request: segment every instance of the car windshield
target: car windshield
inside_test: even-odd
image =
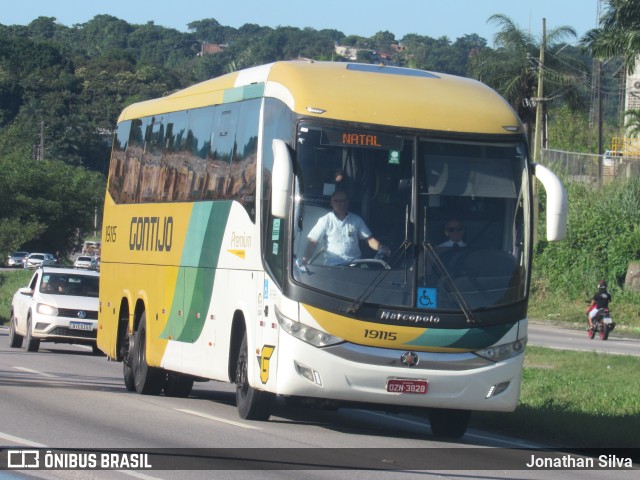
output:
[[[44,273],[39,291],[43,293],[59,295],[98,297],[99,276],[90,275],[51,273]]]
[[[39,254],[35,254],[30,256],[30,259],[43,260],[44,260],[44,255]]]

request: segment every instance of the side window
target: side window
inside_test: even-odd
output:
[[[206,107],[197,109],[191,110],[189,116],[189,126],[184,150],[185,160],[185,164],[191,177],[185,184],[185,189],[181,196],[185,200],[198,200],[206,198],[208,170],[207,166],[211,143],[211,134],[213,126],[214,116],[214,107]]]
[[[234,154],[231,162],[228,198],[235,200],[242,204],[253,221],[255,221],[256,182],[258,127],[261,99],[256,99],[241,103],[240,108],[234,145]]]
[[[157,182],[158,193],[156,197],[158,201],[175,201],[179,199],[180,186],[184,183],[184,153],[189,123],[189,111],[181,111],[168,114],[165,117],[166,128],[165,130],[162,163]]]
[[[127,147],[129,142],[132,123],[131,121],[126,121],[118,124],[114,137],[112,153],[109,168],[109,193],[116,203],[122,203],[121,196],[124,181],[124,177]]]
[[[284,274],[285,246],[287,242],[287,236],[289,220],[274,218],[271,214],[271,183],[273,164],[273,156],[272,145],[273,139],[281,139],[288,143],[292,142],[293,130],[293,115],[287,106],[278,100],[266,98],[265,103],[263,125],[262,162],[262,218],[264,259],[273,278],[277,284],[282,285]]]
[[[230,173],[231,163],[235,149],[235,133],[237,126],[238,117],[240,106],[236,103],[220,105],[216,107],[213,125],[213,130],[211,135],[210,168],[212,175],[209,192],[209,198],[216,199],[225,199],[230,198]]]
[[[116,203],[213,200],[235,200],[242,204],[253,221],[256,217],[257,146],[260,109],[262,99],[253,99],[248,101],[218,105],[131,120],[119,124],[115,135],[110,169],[109,192]]]
[[[40,276],[39,272],[36,272],[33,276],[29,285],[29,289],[30,288],[35,291],[38,280]]]
[[[142,163],[138,172],[139,178],[136,186],[135,195],[135,202],[153,202],[157,197],[158,193],[158,173],[160,168],[164,145],[165,125],[162,117],[152,117],[146,122],[145,129],[144,144],[142,156]]]

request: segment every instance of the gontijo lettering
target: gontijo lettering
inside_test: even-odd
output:
[[[130,224],[129,243],[130,250],[167,252],[171,250],[172,243],[173,227],[174,226],[173,217],[132,217]]]

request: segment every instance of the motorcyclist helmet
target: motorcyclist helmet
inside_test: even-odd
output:
[[[601,280],[599,283],[598,288],[600,290],[606,290],[607,288],[607,284],[605,280]]]

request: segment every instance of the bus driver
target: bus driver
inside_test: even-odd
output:
[[[305,264],[309,262],[320,240],[324,237],[327,245],[324,254],[324,264],[332,266],[343,265],[361,257],[361,253],[358,240],[366,240],[368,244],[373,250],[381,252],[386,256],[390,255],[390,250],[373,237],[372,233],[361,217],[348,211],[349,201],[346,192],[338,190],[332,194],[330,202],[333,210],[320,218],[308,235],[308,242],[301,262]]]

